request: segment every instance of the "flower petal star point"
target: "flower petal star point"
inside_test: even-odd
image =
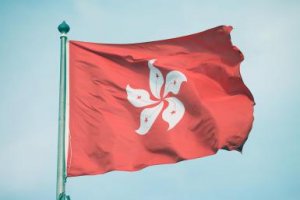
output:
[[[148,67],[150,71],[149,80],[150,89],[152,94],[157,100],[151,100],[150,95],[146,90],[140,89],[135,89],[131,88],[129,84],[126,86],[127,98],[132,105],[136,107],[146,107],[148,108],[143,109],[140,115],[140,127],[136,131],[137,134],[143,135],[148,133],[157,118],[161,112],[165,101],[168,102],[168,105],[162,113],[162,119],[167,122],[169,126],[168,130],[174,128],[182,118],[185,112],[185,108],[182,102],[178,98],[174,97],[166,97],[170,93],[174,94],[178,94],[182,83],[187,82],[187,78],[182,72],[174,70],[168,73],[166,77],[166,82],[164,91],[162,99],[160,93],[164,83],[164,79],[162,73],[158,68],[154,66],[155,59],[153,59],[148,61]],[[152,105],[154,107],[148,107]]]

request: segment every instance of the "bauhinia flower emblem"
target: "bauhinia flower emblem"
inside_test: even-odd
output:
[[[148,133],[152,126],[155,121],[162,110],[165,102],[168,102],[168,106],[163,110],[162,115],[162,119],[167,122],[169,126],[168,130],[169,130],[175,127],[177,123],[181,120],[185,112],[185,108],[182,102],[177,98],[168,96],[169,93],[178,94],[182,83],[188,80],[187,79],[186,76],[182,73],[178,71],[170,71],[166,77],[166,81],[163,93],[161,97],[161,90],[164,84],[164,78],[160,70],[154,66],[155,59],[153,59],[148,61],[148,65],[150,72],[149,82],[152,95],[157,99],[155,100],[150,99],[150,95],[146,90],[142,89],[133,89],[129,84],[126,86],[127,96],[128,101],[134,106],[140,108],[145,107],[142,111],[140,115],[140,127],[136,131],[136,133],[143,135]]]

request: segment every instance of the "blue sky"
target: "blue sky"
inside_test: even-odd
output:
[[[254,127],[246,144],[243,153],[220,151],[217,155],[176,164],[151,167],[138,172],[112,172],[104,175],[73,178],[68,180],[67,190],[73,199],[148,200],[194,200],[198,199],[213,200],[217,199],[246,200],[260,199],[285,200],[293,200],[300,199],[300,137],[299,133],[300,117],[300,70],[299,66],[300,60],[300,2],[292,0],[252,1],[243,2],[239,0],[216,1],[184,0],[151,0],[110,1],[98,0],[34,1],[0,0],[0,41],[0,95],[0,199],[10,200],[15,199],[30,200],[55,198],[59,68],[59,34],[56,28],[63,19],[72,27],[68,38],[78,40],[111,43],[128,43],[162,39],[194,33],[223,24],[233,26],[232,41],[241,49],[245,56],[241,69],[244,81],[251,90],[256,100]]]

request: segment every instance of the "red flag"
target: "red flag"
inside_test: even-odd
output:
[[[230,38],[231,26],[221,26],[200,33],[172,39],[136,44],[102,44],[74,41],[70,41],[69,97],[70,101],[69,120],[69,141],[67,171],[68,176],[74,176],[100,174],[114,170],[135,171],[151,165],[177,162],[188,159],[198,158],[216,153],[219,149],[240,150],[247,138],[252,126],[254,101],[252,95],[243,82],[240,73],[240,64],[243,59],[243,55],[231,42]]]

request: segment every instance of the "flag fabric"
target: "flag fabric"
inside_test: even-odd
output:
[[[103,44],[75,41],[69,41],[69,134],[67,164],[67,177],[100,174],[115,170],[130,171],[135,171],[152,165],[174,163],[184,160],[202,157],[214,154],[220,149],[241,151],[251,129],[253,121],[253,112],[254,100],[251,93],[242,81],[240,70],[240,64],[243,59],[243,55],[237,47],[233,46],[230,38],[231,26],[220,26],[209,30],[182,37],[151,42],[131,44]]]

